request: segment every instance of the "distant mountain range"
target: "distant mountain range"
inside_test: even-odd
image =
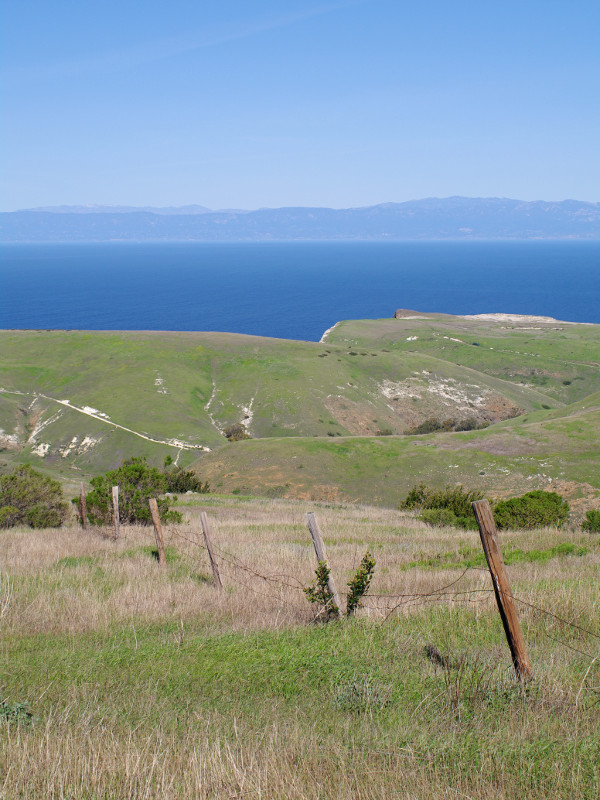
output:
[[[600,239],[600,204],[570,200],[555,202],[536,201],[526,202],[512,199],[451,197],[442,199],[436,198],[347,209],[295,207],[271,209],[214,211],[198,205],[165,208],[113,206],[62,206],[0,213],[0,241],[5,242],[193,241],[368,240],[565,239]]]

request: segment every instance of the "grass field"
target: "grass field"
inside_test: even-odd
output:
[[[119,542],[73,528],[49,531],[15,530],[3,533],[0,623],[3,670],[0,681],[3,716],[0,720],[0,795],[4,798],[100,799],[115,798],[261,798],[265,800],[335,798],[488,798],[591,799],[600,792],[600,603],[597,578],[600,561],[600,537],[573,529],[502,533],[501,539],[515,596],[520,599],[519,612],[535,676],[525,690],[516,682],[476,533],[426,527],[406,514],[379,507],[193,494],[180,502],[185,524],[166,528],[168,568],[161,572],[154,557],[151,528],[126,528]],[[342,590],[368,547],[377,561],[373,584],[358,617],[324,625],[311,624],[313,613],[301,589],[311,581],[316,562],[304,516],[314,510],[325,536],[331,568]],[[213,588],[205,550],[200,546],[199,512],[209,513],[225,586],[223,594]]]

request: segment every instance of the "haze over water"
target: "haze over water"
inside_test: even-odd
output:
[[[550,316],[569,321],[600,323],[600,242],[565,241],[489,242],[330,242],[103,244],[2,245],[0,324],[1,328],[224,331],[294,339],[319,340],[325,330],[341,319],[392,317],[396,308],[456,314],[501,312]]]

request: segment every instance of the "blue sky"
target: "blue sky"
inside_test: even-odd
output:
[[[600,201],[600,4],[586,0],[525,0],[488,3],[481,0],[421,0],[417,3],[387,0],[267,0],[214,2],[105,0],[101,2],[5,0],[2,24],[2,210],[59,204],[204,205],[214,208],[252,208],[287,205],[358,206],[432,196],[495,196]]]

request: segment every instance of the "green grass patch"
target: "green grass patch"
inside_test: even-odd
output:
[[[415,560],[403,565],[402,569],[406,570],[414,568],[429,569],[438,569],[478,567],[486,567],[485,556],[481,550],[469,547],[462,547],[457,550]],[[568,556],[582,557],[589,553],[589,548],[582,546],[578,546],[570,542],[564,542],[543,550],[538,549],[524,550],[509,545],[503,548],[503,560],[507,566],[524,562],[545,563],[554,558]]]

